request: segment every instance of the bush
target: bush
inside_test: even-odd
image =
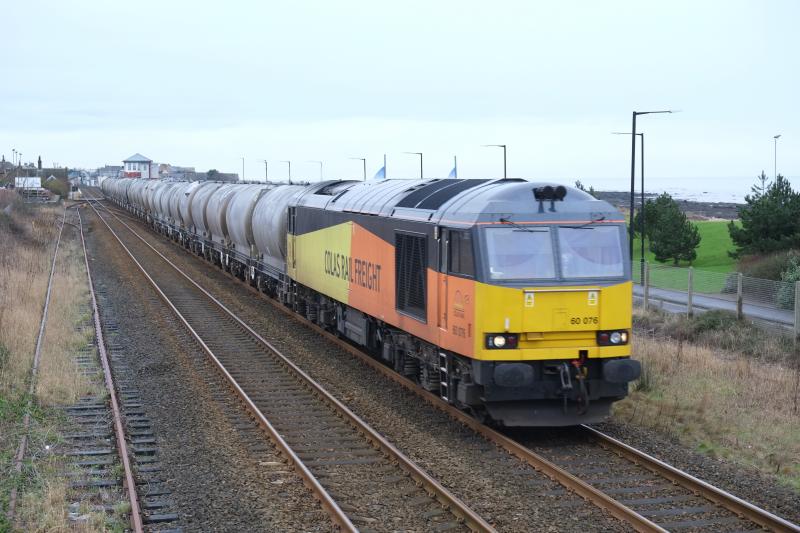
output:
[[[777,302],[779,307],[786,309],[793,309],[795,302],[795,283],[800,281],[800,257],[795,256],[791,258],[788,266],[785,271],[781,273],[781,280],[785,282],[779,289],[777,295]]]
[[[765,255],[751,255],[742,257],[738,263],[737,270],[746,276],[756,278],[778,281],[782,281],[782,274],[790,268],[793,260],[800,259],[800,251],[796,250],[788,250]]]
[[[42,186],[53,193],[59,195],[63,198],[66,198],[69,192],[70,187],[68,182],[65,182],[59,179],[54,179],[49,181],[45,181]]]
[[[748,320],[738,320],[735,314],[727,311],[716,310],[699,313],[690,318],[685,315],[667,313],[653,309],[646,311],[637,308],[634,313],[634,328],[648,335],[669,337],[680,342],[688,342],[740,354],[757,359],[785,363],[794,360],[795,348],[792,336],[777,334],[760,328]]]

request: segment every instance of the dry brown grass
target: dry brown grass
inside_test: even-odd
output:
[[[83,330],[76,328],[82,325],[90,325],[91,315],[88,309],[89,294],[82,248],[78,239],[74,235],[62,243],[54,274],[48,322],[46,327],[36,392],[37,400],[43,405],[51,406],[74,404],[81,396],[100,393],[97,385],[81,374],[75,362],[76,352],[94,337],[93,327]]]
[[[7,398],[17,398],[25,392],[45,297],[55,239],[57,234],[56,222],[60,217],[60,209],[55,207],[28,208],[20,204],[14,204],[11,216],[0,212],[0,342],[5,348],[5,354],[0,361],[0,393]],[[2,209],[4,198],[0,197],[0,209]]]
[[[79,396],[97,391],[97,387],[80,374],[74,362],[76,351],[90,339],[93,332],[76,331],[75,327],[89,317],[80,309],[88,300],[88,289],[78,234],[69,228],[65,229],[56,266],[36,390],[36,404],[27,457],[30,461],[23,478],[16,514],[24,531],[106,531],[105,516],[89,513],[79,522],[70,521],[67,515],[67,483],[64,458],[52,455],[46,447],[62,439],[58,434],[59,416],[55,411],[40,407],[73,403]],[[5,520],[5,501],[11,486],[17,482],[8,469],[22,433],[22,416],[25,410],[27,386],[45,297],[54,246],[58,231],[56,223],[63,213],[63,208],[52,206],[27,206],[8,196],[7,191],[0,191],[0,459],[3,465],[0,478],[0,530],[11,526]],[[12,206],[10,214],[2,211],[7,204]]]
[[[634,356],[643,362],[643,376],[633,387],[632,395],[615,406],[615,416],[624,421],[650,427],[674,436],[704,452],[754,466],[800,489],[800,408],[797,403],[800,392],[800,372],[794,367],[757,360],[742,354],[736,354],[678,340],[640,335],[634,337]]]
[[[67,480],[63,477],[64,465],[63,458],[56,456],[42,456],[37,462],[38,477],[42,480],[37,489],[22,494],[18,505],[17,518],[22,530],[32,532],[73,532],[90,533],[108,531],[105,514],[91,510],[88,504],[81,503],[74,519],[69,518],[67,511],[74,500],[67,494]]]

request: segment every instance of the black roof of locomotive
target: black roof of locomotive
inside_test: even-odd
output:
[[[604,217],[606,221],[622,220],[622,214],[609,203],[596,199],[584,191],[566,186],[567,193],[563,200],[551,202],[547,200],[540,202],[534,198],[533,189],[549,185],[555,187],[561,184],[550,182],[535,182],[519,179],[431,179],[419,180],[391,179],[366,181],[330,181],[311,185],[297,201],[297,205],[328,210],[429,222],[434,224],[471,225],[480,222],[497,222],[501,217],[515,222],[587,222]]]

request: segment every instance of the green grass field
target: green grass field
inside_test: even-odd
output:
[[[728,252],[735,249],[728,233],[727,221],[691,221],[696,225],[701,236],[701,241],[697,251],[697,259],[690,265],[698,269],[723,273],[727,273],[735,270],[735,260],[728,256]],[[640,241],[638,236],[634,243],[634,261],[639,261],[641,257],[640,248]],[[646,250],[645,257],[646,261],[657,264],[653,254]],[[689,264],[682,262],[679,266],[689,266]],[[673,265],[669,261],[666,265]]]

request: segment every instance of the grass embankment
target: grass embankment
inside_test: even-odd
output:
[[[735,249],[728,232],[728,221],[711,220],[713,221],[691,221],[697,226],[701,237],[701,241],[698,247],[696,260],[690,265],[686,262],[681,262],[678,266],[692,266],[697,269],[723,273],[733,272],[736,267],[736,261],[729,256],[728,252]],[[641,257],[641,241],[637,235],[634,242],[634,261],[639,261]],[[645,260],[658,265],[653,254],[646,249],[649,243],[645,242]],[[673,265],[669,261],[666,265]]]
[[[634,354],[643,364],[642,378],[633,384],[631,396],[615,406],[615,416],[622,421],[652,428],[671,435],[702,452],[751,466],[771,475],[800,491],[800,379],[800,354],[789,340],[762,331],[723,312],[709,312],[692,319],[681,316],[635,310],[635,323],[640,333],[634,336]]]
[[[84,521],[71,524],[67,517],[68,483],[64,458],[51,453],[52,446],[64,441],[59,431],[65,421],[56,407],[73,403],[80,396],[98,390],[79,371],[73,359],[78,348],[86,344],[90,334],[75,328],[87,319],[79,304],[85,302],[88,289],[77,234],[65,231],[53,280],[53,287],[34,402],[28,449],[21,479],[13,474],[13,459],[23,431],[22,419],[25,412],[30,370],[44,302],[55,241],[58,233],[57,222],[63,213],[63,208],[52,206],[33,206],[21,204],[10,191],[0,191],[0,210],[11,204],[11,213],[0,212],[0,304],[0,463],[2,467],[0,478],[0,532],[12,528],[6,521],[8,498],[12,485],[19,488],[17,516],[23,531],[60,531],[64,530],[99,531],[104,529],[104,516],[87,515]]]

